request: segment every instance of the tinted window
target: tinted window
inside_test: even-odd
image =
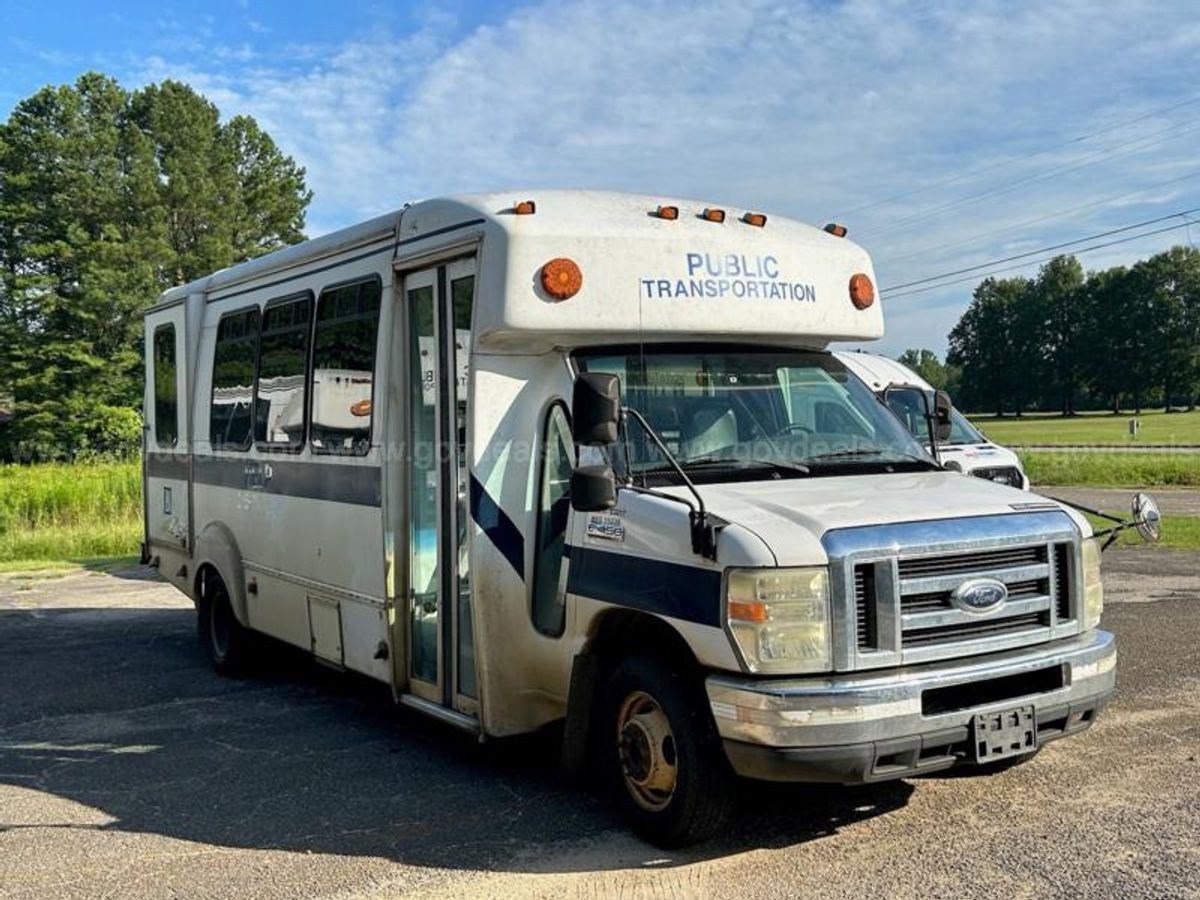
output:
[[[255,385],[255,441],[262,443],[297,448],[303,443],[306,402],[306,376],[312,309],[311,296],[306,295],[285,301],[269,304],[263,314],[259,346],[258,375]]]
[[[172,447],[177,444],[179,432],[177,393],[175,325],[166,325],[155,329],[153,343],[154,430],[157,446],[162,447]]]
[[[378,278],[325,290],[319,299],[314,341],[311,412],[311,439],[314,449],[326,452],[363,454],[369,447],[373,414],[373,372],[380,306],[381,286]]]
[[[569,508],[569,486],[574,463],[570,427],[562,406],[556,404],[548,413],[542,447],[536,546],[535,551],[532,607],[531,612],[535,627],[544,634],[557,635],[563,633],[565,605],[560,581]]]
[[[259,311],[256,307],[223,316],[219,323],[214,355],[212,400],[210,414],[210,442],[214,448],[235,449],[247,449],[250,443],[252,398],[258,341]]]

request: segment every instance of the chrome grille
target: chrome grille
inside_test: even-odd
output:
[[[854,581],[857,645],[859,649],[867,649],[876,645],[876,632],[875,628],[876,612],[875,567],[870,564],[856,566],[854,572]]]
[[[1065,543],[1055,544],[1053,559],[1055,580],[1054,587],[1056,614],[1059,621],[1066,621],[1072,619],[1071,606],[1071,586],[1069,560],[1070,545]]]
[[[902,579],[926,576],[959,573],[973,573],[980,569],[988,569],[1045,563],[1046,559],[1046,546],[1021,547],[944,556],[901,559],[899,563],[899,574]]]
[[[1048,627],[1048,613],[1029,613],[998,620],[964,624],[950,625],[926,629],[905,635],[905,647],[913,647],[1013,634],[1032,630],[1033,635],[1042,629]]]

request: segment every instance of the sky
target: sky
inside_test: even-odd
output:
[[[1079,255],[1088,270],[1128,263],[1200,236],[1200,203],[1200,20],[1193,0],[1145,2],[947,0],[943,2],[726,0],[572,0],[544,3],[412,3],[221,0],[195,4],[0,0],[0,116],[44,84],[68,83],[90,68],[115,76],[129,88],[169,78],[187,81],[218,105],[224,117],[248,112],[305,168],[314,195],[306,229],[312,237],[430,195],[536,186],[627,190],[742,206],[818,224],[839,221],[874,257],[888,333],[873,349],[895,355],[910,346],[945,352],[947,337],[983,273],[1032,274],[1051,253],[1031,252],[1165,216],[1161,221],[1064,248],[1068,250],[1136,238]],[[1021,258],[992,269],[971,268],[1012,255]],[[965,269],[963,274],[928,283],[921,280]]]

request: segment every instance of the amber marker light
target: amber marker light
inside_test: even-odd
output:
[[[742,220],[744,223],[757,227],[764,227],[767,220],[766,214],[748,212],[743,215]]]
[[[700,217],[710,222],[723,223],[725,220],[726,214],[724,210],[715,208],[705,208]]]
[[[866,274],[856,273],[850,278],[849,285],[850,298],[854,306],[861,311],[867,309],[873,305],[875,298],[875,290],[872,281]]]
[[[836,237],[845,238],[848,232],[846,227],[840,224],[834,223],[829,223],[824,226],[823,230],[828,233]]]
[[[552,299],[560,301],[567,299],[578,293],[582,286],[583,276],[579,267],[572,259],[560,257],[551,260],[541,267],[540,280],[542,288]]]
[[[372,411],[372,401],[369,399],[363,399],[351,405],[350,411],[353,416],[360,417],[365,417],[370,415]]]
[[[761,602],[740,601],[730,600],[727,607],[728,618],[746,622],[763,623],[769,621],[769,612],[766,604]]]
[[[679,210],[677,206],[663,205],[659,205],[654,215],[660,219],[669,220],[677,220],[679,215]]]
[[[513,211],[516,215],[533,215],[536,211],[536,203],[532,200],[525,200],[514,204]]]

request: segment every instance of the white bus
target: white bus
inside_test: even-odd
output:
[[[563,763],[571,771],[602,771],[636,832],[664,846],[703,839],[724,821],[739,775],[772,780],[866,782],[1028,757],[1043,743],[1087,728],[1114,687],[1115,642],[1097,627],[1102,607],[1098,545],[1085,518],[1057,503],[993,483],[950,475],[825,345],[880,337],[884,322],[868,255],[833,225],[824,230],[746,210],[607,192],[541,191],[429,200],[166,291],[146,316],[145,558],[198,605],[199,636],[219,673],[235,673],[255,659],[257,632],[310,651],[319,661],[388,683],[398,701],[483,737],[512,735],[563,722]]]
[[[926,411],[935,394],[935,389],[916,372],[899,362],[883,356],[856,350],[852,351],[834,351],[838,360],[875,391],[918,439],[933,451],[929,441]],[[950,415],[950,430],[946,439],[937,444],[936,453],[938,460],[946,469],[1028,490],[1029,482],[1020,459],[1014,451],[988,440],[960,411],[953,409]]]

